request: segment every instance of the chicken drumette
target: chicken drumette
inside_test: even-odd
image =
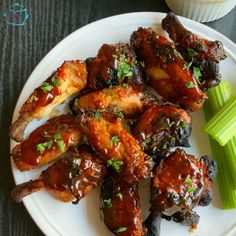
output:
[[[104,44],[100,49],[97,56],[94,58],[90,58],[86,60],[88,71],[88,84],[84,92],[99,90],[121,84],[125,85],[131,85],[134,89],[139,91],[143,90],[144,86],[142,75],[142,70],[131,47],[128,44],[121,43],[112,45]]]
[[[23,171],[35,168],[49,163],[55,160],[68,150],[70,148],[78,145],[82,138],[82,134],[75,122],[75,118],[70,115],[60,115],[62,116],[52,118],[48,120],[45,124],[39,127],[31,133],[27,139],[23,141],[19,144],[14,147],[12,151],[12,157],[15,163],[19,170]]]
[[[19,116],[15,122],[12,125],[10,129],[10,137],[17,141],[22,141],[25,129],[29,122],[35,119],[41,119],[46,116],[49,115],[53,108],[58,105],[62,103],[70,96],[78,92],[86,86],[87,80],[87,72],[85,63],[81,61],[77,60],[78,61],[67,61],[62,64],[46,81],[42,83],[40,87],[36,88],[34,91],[25,102],[21,108],[19,112]]]
[[[72,109],[75,113],[79,113],[81,109],[84,110],[92,110],[107,111],[112,113],[116,113],[116,114],[120,112],[124,115],[128,117],[134,117],[143,112],[146,107],[155,102],[155,97],[148,94],[149,93],[134,90],[132,86],[126,87],[121,86],[117,86],[99,91],[92,92],[76,99],[73,105]]]
[[[142,225],[141,211],[137,184],[130,185],[121,180],[118,180],[114,177],[108,176],[102,184],[101,189],[101,193],[100,197],[101,201],[100,206],[101,213],[101,217],[108,229],[116,235],[129,236],[144,236]]]
[[[206,156],[201,157],[199,161],[193,156],[185,153],[183,150],[177,149],[176,151],[171,153],[164,159],[159,164],[154,171],[151,186],[151,205],[150,214],[145,223],[147,230],[147,235],[159,235],[160,231],[160,222],[161,218],[166,218],[169,220],[173,219],[175,221],[190,226],[196,226],[200,217],[192,210],[196,205],[205,206],[211,202],[212,184],[216,174],[216,164],[214,160]]]
[[[191,118],[187,112],[183,109],[168,105],[152,105],[140,116],[136,124],[133,129],[132,134],[141,144],[145,152],[146,152],[152,155],[158,152],[160,156],[165,154],[167,150],[172,147],[179,146],[190,147],[188,140],[191,133]]]
[[[125,129],[121,118],[115,115],[105,112],[86,112],[79,115],[78,120],[79,125],[86,136],[90,145],[92,146],[101,157],[103,163],[112,168],[125,182],[130,183],[139,181],[144,178],[147,178],[150,174],[152,166],[152,162],[149,156],[144,153],[141,147],[138,143]]]
[[[158,35],[150,28],[146,29],[142,28],[137,29],[139,30],[133,32],[131,36],[131,43],[136,53],[139,60],[144,62],[145,67],[145,71],[149,78],[149,83],[164,100],[177,104],[189,110],[193,111],[199,109],[203,104],[206,97],[199,87],[197,82],[194,77],[191,71],[185,68],[185,62],[181,56],[176,50],[171,42],[168,41],[165,37]]]
[[[19,202],[26,196],[38,191],[42,190],[46,190],[55,196],[55,197],[64,202],[75,201],[76,203],[82,198],[88,194],[91,190],[99,185],[101,181],[107,173],[106,168],[101,162],[99,156],[93,152],[89,146],[80,146],[79,148],[72,151],[67,152],[62,159],[58,160],[55,164],[51,166],[41,173],[39,179],[34,180],[18,185],[13,189],[11,194],[13,199],[18,202]]]
[[[173,13],[168,13],[166,17],[162,21],[162,25],[163,29],[167,31],[170,37],[174,42],[177,48],[181,54],[187,62],[186,67],[190,68],[198,81],[200,88],[204,91],[211,87],[218,85],[221,77],[219,71],[219,61],[226,58],[226,55],[222,44],[219,40],[214,41],[210,41],[194,34],[183,26],[178,19]]]

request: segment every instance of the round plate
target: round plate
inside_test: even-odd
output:
[[[66,60],[79,59],[84,59],[96,55],[98,50],[104,43],[113,44],[119,42],[129,42],[129,38],[132,32],[140,26],[145,27],[153,27],[158,33],[164,33],[161,28],[160,23],[165,14],[163,13],[141,12],[113,16],[90,24],[74,32],[64,39],[45,56],[32,73],[25,85],[18,100],[14,113],[13,120],[18,116],[18,112],[23,103],[35,88],[43,81],[59,66]],[[99,214],[99,190],[97,189],[92,192],[77,205],[60,202],[44,191],[38,192],[26,197],[23,201],[28,211],[36,223],[46,235],[81,236],[107,236],[111,234],[101,222]],[[193,236],[203,236],[207,235],[222,236],[236,235],[236,210],[223,211],[221,207],[217,186],[214,186],[214,191],[212,204],[207,207],[199,207],[195,210],[202,216],[197,230]],[[224,36],[217,32],[206,26],[188,19],[180,17],[181,22],[194,33],[209,39],[214,40],[218,39],[224,43],[228,58],[220,63],[221,71],[223,78],[228,80],[235,89],[234,83],[236,67],[236,45]],[[203,112],[201,110],[192,114],[193,120],[193,132],[190,141],[192,148],[186,149],[188,153],[192,153],[197,157],[204,155],[211,155],[207,136],[201,133],[200,129],[204,123]],[[163,220],[161,228],[161,236],[189,236],[189,229],[176,223]],[[22,183],[38,176],[43,168],[35,170],[21,173],[12,162],[12,169],[16,184]],[[148,214],[148,184],[144,183],[141,187],[140,193],[142,200],[142,205],[144,217]],[[39,125],[39,122],[32,122],[25,132],[27,134]],[[11,141],[11,150],[14,146],[16,142]]]

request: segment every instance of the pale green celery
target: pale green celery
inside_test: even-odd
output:
[[[232,179],[231,173],[229,172],[229,168],[225,152],[223,147],[219,146],[219,144],[214,140],[209,137],[212,152],[212,156],[217,162],[218,170],[217,179],[219,187],[222,203],[224,209],[231,209],[236,208],[236,195],[235,184]],[[211,110],[211,105],[208,100],[204,105],[204,112],[206,120],[207,121],[213,116],[212,109]]]
[[[236,133],[236,99],[235,97],[231,97],[229,101],[208,121],[205,125],[202,130],[208,134],[214,139],[222,146],[224,146],[229,140],[233,138],[233,137]]]
[[[213,112],[213,114],[217,113],[229,100],[231,96],[231,92],[229,83],[226,81],[221,81],[221,83],[219,85],[208,90],[207,94],[210,101],[211,108]]]

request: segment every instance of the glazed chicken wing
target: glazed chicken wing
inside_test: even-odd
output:
[[[70,115],[60,115],[62,116],[52,118],[43,125],[39,127],[31,133],[27,139],[16,145],[12,151],[12,157],[17,167],[22,171],[31,169],[47,164],[61,156],[64,153],[71,147],[76,146],[81,141],[82,135],[81,131],[75,123],[75,118]]]
[[[187,112],[183,109],[168,105],[153,105],[147,109],[139,118],[132,132],[133,135],[141,144],[145,152],[150,154],[154,154],[158,152],[160,154],[164,154],[168,149],[172,147],[179,146],[190,147],[188,140],[191,133],[191,118]]]
[[[128,44],[121,43],[112,45],[104,44],[100,49],[98,53],[97,57],[87,59],[86,62],[88,70],[88,84],[85,90],[86,92],[90,91],[99,90],[113,86],[121,84],[128,84],[132,86],[136,90],[141,91],[144,87],[144,83],[142,77],[142,72],[141,68],[136,59],[136,57],[131,47]]]
[[[139,60],[144,62],[145,66],[145,71],[149,78],[149,83],[163,99],[172,103],[177,104],[181,106],[186,109],[193,111],[199,109],[202,105],[206,97],[199,87],[198,84],[193,75],[192,72],[185,68],[185,62],[178,52],[175,49],[172,43],[168,41],[165,37],[157,35],[151,28],[146,29],[140,28],[131,35],[131,43],[137,55]]]
[[[19,116],[15,122],[12,125],[10,129],[10,135],[14,140],[19,141],[23,140],[24,131],[29,122],[35,119],[41,119],[46,116],[51,112],[54,107],[64,102],[66,98],[78,92],[85,87],[87,80],[87,72],[85,63],[81,61],[77,60],[78,61],[67,61],[62,64],[50,77],[37,88],[34,91],[29,97],[23,105],[19,112]]]
[[[128,184],[122,181],[117,181],[114,177],[108,176],[103,182],[101,188],[100,202],[101,217],[108,229],[116,235],[129,236],[143,236],[141,212],[138,190],[137,184],[132,185],[128,185]]]
[[[122,120],[117,116],[110,114],[106,112],[88,112],[82,114],[78,116],[78,122],[81,129],[87,137],[89,143],[96,151],[102,158],[102,160],[106,165],[111,167],[116,173],[118,172],[120,176],[125,182],[130,183],[136,182],[140,180],[149,176],[151,169],[151,159],[143,151],[141,147],[137,142],[124,128]]]
[[[173,13],[168,13],[166,17],[162,21],[162,25],[163,29],[167,31],[170,37],[174,42],[179,51],[188,63],[189,66],[193,72],[197,76],[200,88],[204,91],[211,87],[218,85],[221,77],[219,71],[219,61],[226,58],[226,55],[222,44],[219,40],[214,41],[210,41],[202,38],[194,34],[183,26],[178,19]]]
[[[105,89],[98,91],[92,92],[76,99],[73,106],[73,110],[75,113],[79,113],[80,109],[85,110],[94,110],[107,111],[113,113],[117,113],[122,112],[125,116],[130,117],[134,117],[139,114],[143,112],[146,107],[155,101],[155,97],[150,95],[145,92],[140,92],[133,89],[133,87],[126,87],[118,86],[113,88]]]
[[[174,220],[183,224],[191,226],[196,226],[200,217],[194,212],[192,210],[196,205],[205,206],[211,202],[212,183],[216,174],[216,165],[215,161],[208,157],[204,156],[198,160],[193,156],[185,153],[183,150],[178,149],[172,153],[159,163],[154,172],[154,177],[152,178],[151,191],[151,212],[145,224],[148,229],[148,235],[159,235],[159,226],[161,217]]]
[[[23,183],[15,187],[11,193],[12,197],[15,201],[19,202],[26,196],[38,191],[42,190],[46,190],[60,200],[64,202],[74,201],[78,204],[78,201],[89,193],[93,188],[97,187],[106,174],[106,167],[103,166],[98,155],[93,152],[91,152],[89,147],[85,146],[82,146],[77,149],[67,152],[63,158],[59,160],[54,164],[41,173],[39,179],[28,181],[30,182]]]

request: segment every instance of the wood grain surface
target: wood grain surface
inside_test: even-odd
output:
[[[0,236],[18,236],[43,235],[30,216],[22,204],[18,204],[12,201],[10,197],[10,190],[14,187],[14,182],[11,171],[10,163],[9,140],[8,133],[13,111],[18,97],[27,79],[34,68],[47,53],[51,49],[66,36],[77,29],[93,21],[109,16],[123,13],[139,11],[148,11],[167,12],[169,10],[163,0],[77,0],[32,0],[4,1],[0,1],[0,108],[0,173]],[[232,41],[236,42],[236,32],[235,28],[236,16],[236,9],[234,9],[222,19],[206,24],[229,37]],[[6,18],[3,14],[5,9],[7,9],[16,2],[20,3],[28,9],[29,17],[26,21],[24,26],[18,26],[12,25],[6,22]]]

